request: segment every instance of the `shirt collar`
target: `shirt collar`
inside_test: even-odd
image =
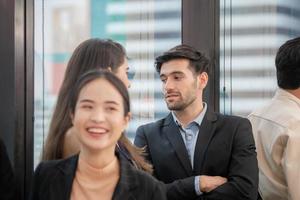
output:
[[[295,96],[287,91],[283,89],[279,88],[276,90],[275,97],[273,98],[278,98],[283,97],[288,98],[295,102],[300,106],[300,99]]]
[[[203,104],[203,109],[196,118],[189,123],[189,125],[194,122],[199,126],[200,126],[203,120],[205,114],[207,110],[207,105],[204,101]],[[181,123],[177,118],[174,112],[172,110],[171,114],[172,112],[173,119],[178,126],[182,127]]]

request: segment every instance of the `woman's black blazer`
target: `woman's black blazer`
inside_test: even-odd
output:
[[[35,172],[33,186],[31,196],[31,200],[69,200],[72,188],[73,181],[76,171],[78,159],[78,154],[67,159],[54,161],[49,161],[40,163]],[[115,189],[112,200],[166,200],[166,194],[164,184],[159,182],[150,175],[142,171],[136,169],[126,158],[121,155],[117,154],[120,161],[120,170],[121,168],[120,178]]]

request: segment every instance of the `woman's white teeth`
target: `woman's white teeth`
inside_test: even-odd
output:
[[[98,133],[103,133],[107,132],[107,130],[102,128],[89,128],[88,130],[89,132]]]

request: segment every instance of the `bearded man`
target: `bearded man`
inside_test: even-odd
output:
[[[141,126],[137,129],[135,140],[134,142],[136,146],[145,148],[148,161],[153,165],[154,171],[154,176],[166,184],[168,191],[168,199],[197,200],[195,199],[215,200],[219,199],[224,200],[253,200],[257,199],[258,178],[258,170],[255,146],[250,123],[247,119],[234,116],[227,116],[217,113],[211,112],[208,108],[207,104],[203,101],[203,91],[208,83],[209,65],[209,61],[202,53],[187,45],[180,45],[173,48],[156,58],[156,69],[159,74],[162,84],[164,99],[170,112],[168,116],[155,122]]]

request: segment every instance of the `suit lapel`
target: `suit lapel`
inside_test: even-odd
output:
[[[206,151],[213,136],[215,132],[215,127],[216,129],[215,123],[217,119],[217,118],[216,114],[212,113],[209,113],[209,111],[207,111],[200,126],[199,131],[199,132],[196,144],[194,156],[194,171],[198,173],[200,173],[201,172],[206,153]]]
[[[172,145],[180,162],[188,175],[192,175],[192,168],[185,145],[178,127],[174,121],[171,112],[167,117],[164,124],[163,131],[165,133],[166,133],[168,139]]]
[[[112,200],[120,200],[118,199],[127,200],[136,200],[136,198],[135,198],[131,187],[128,186],[132,183],[131,182],[123,180],[122,181],[122,177],[119,179],[121,179],[118,183],[116,188],[115,189]],[[130,176],[128,177],[127,178],[125,174],[125,179],[130,179]]]
[[[135,176],[135,172],[133,172],[133,166],[121,155],[117,153],[120,163],[120,168],[121,172],[120,174],[120,178],[115,189],[112,200],[113,199],[116,200],[120,199],[125,200],[136,200],[135,194],[138,187],[138,181],[136,177]]]
[[[54,187],[59,187],[63,192],[64,198],[62,199],[70,199],[70,198],[72,187],[73,182],[75,175],[78,162],[78,155],[74,155],[76,156],[73,156],[68,159],[60,165],[58,167],[62,174],[63,175],[61,180],[56,183],[57,185]],[[57,186],[60,185],[62,186]]]

